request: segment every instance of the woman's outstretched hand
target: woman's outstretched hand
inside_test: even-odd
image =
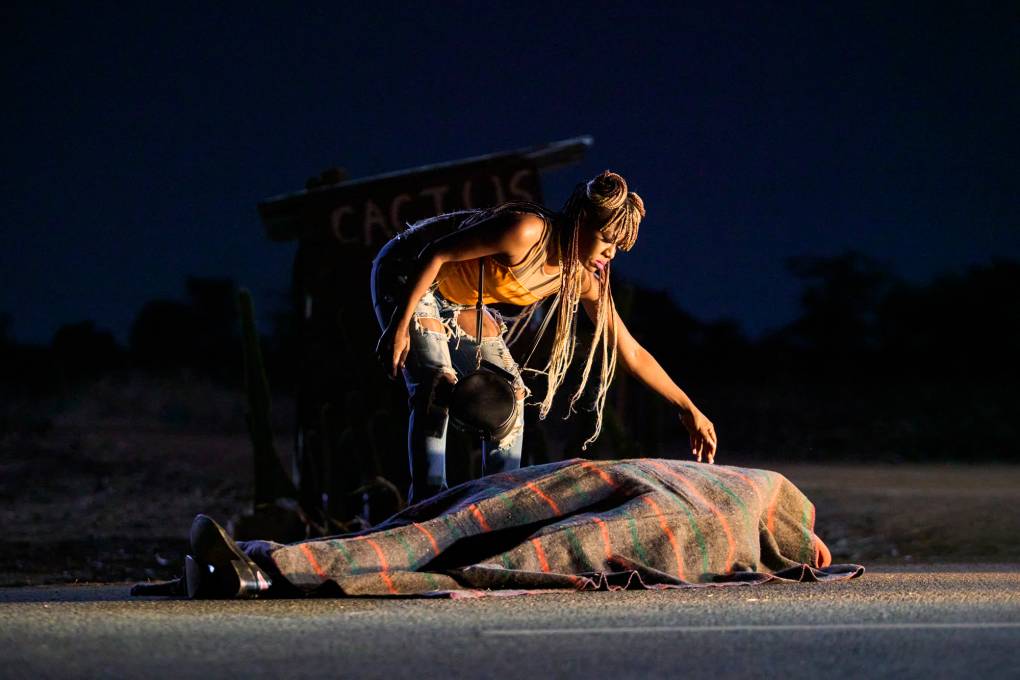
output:
[[[698,462],[702,462],[703,454],[707,459],[708,464],[714,463],[714,459],[718,446],[718,439],[711,421],[695,407],[688,411],[682,411],[679,416],[682,423],[689,433],[690,439],[691,453],[696,457]]]
[[[387,373],[387,377],[392,380],[396,380],[399,370],[403,368],[410,348],[409,332],[407,326],[394,321],[388,326],[379,339],[375,350],[377,357]]]

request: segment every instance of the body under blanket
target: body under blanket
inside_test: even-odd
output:
[[[243,550],[273,574],[307,595],[408,595],[471,596],[551,589],[597,590],[602,589],[698,587],[762,583],[777,580],[837,580],[853,578],[865,570],[859,565],[832,565],[829,551],[814,531],[815,507],[784,475],[766,470],[648,458],[614,461],[568,460],[491,475],[459,485],[407,508],[367,531],[288,544],[258,541],[240,543]]]

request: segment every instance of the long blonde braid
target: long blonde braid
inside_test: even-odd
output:
[[[639,195],[629,191],[625,180],[618,174],[607,170],[587,182],[578,184],[566,202],[560,215],[557,241],[561,271],[561,285],[553,305],[560,304],[556,329],[548,363],[545,370],[548,380],[548,388],[541,404],[539,418],[544,419],[551,408],[555,393],[561,384],[574,356],[577,308],[588,276],[580,261],[578,249],[579,233],[582,228],[602,231],[620,250],[629,251],[636,241],[640,222],[645,215],[644,204]],[[610,265],[608,262],[601,275],[594,334],[579,386],[571,398],[565,419],[575,412],[573,406],[586,387],[597,348],[601,348],[601,373],[595,407],[596,415],[595,433],[581,445],[583,450],[600,435],[605,399],[616,368],[616,330],[610,312],[614,307],[610,284]]]

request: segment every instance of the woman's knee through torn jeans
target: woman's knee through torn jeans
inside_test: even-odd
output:
[[[461,310],[474,310],[477,306],[454,303],[443,298],[434,283],[416,305],[409,331],[410,345],[403,373],[409,396],[408,453],[412,481],[408,496],[409,502],[420,501],[446,488],[446,453],[448,413],[432,406],[430,397],[436,380],[444,373],[453,381],[476,368],[478,343],[475,335],[464,330],[456,321]],[[508,435],[495,445],[484,442],[482,446],[483,475],[520,468],[524,429],[523,402],[531,393],[520,376],[520,371],[505,342],[506,322],[497,310],[490,309],[500,329],[499,335],[482,338],[481,357],[515,374],[515,387],[520,397],[517,419]],[[376,314],[381,328],[385,329],[408,282],[409,272],[408,262],[393,254],[392,241],[377,256],[372,268],[372,293]],[[425,327],[420,319],[437,319],[443,331]]]

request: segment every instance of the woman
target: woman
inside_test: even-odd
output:
[[[619,174],[607,171],[577,186],[558,214],[528,201],[507,203],[485,210],[459,211],[420,221],[390,240],[377,254],[372,269],[372,298],[382,333],[375,350],[392,380],[401,369],[409,394],[410,413],[408,443],[412,482],[408,502],[419,501],[446,489],[445,454],[448,414],[430,400],[437,380],[456,382],[458,375],[474,369],[477,353],[515,374],[519,402],[530,395],[504,339],[508,327],[500,315],[485,314],[481,347],[475,342],[478,258],[486,258],[483,304],[506,303],[526,307],[508,334],[513,337],[523,330],[540,300],[555,295],[554,305],[561,306],[548,363],[541,373],[547,376],[549,386],[541,403],[540,418],[544,420],[574,355],[577,306],[579,302],[595,325],[594,339],[584,365],[580,386],[571,397],[570,411],[588,383],[596,351],[601,351],[601,368],[596,403],[596,429],[582,447],[595,440],[601,428],[603,404],[620,355],[626,369],[680,410],[679,418],[690,434],[691,453],[700,461],[713,462],[718,443],[713,424],[669,377],[654,358],[633,339],[614,307],[609,282],[611,262],[618,251],[633,248],[645,210],[642,200]],[[483,474],[519,468],[523,438],[523,407],[511,433],[496,445],[483,445]]]

